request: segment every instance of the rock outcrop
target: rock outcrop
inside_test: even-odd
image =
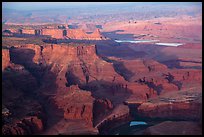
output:
[[[10,57],[9,50],[7,49],[2,49],[2,71],[7,67],[10,65]]]
[[[64,28],[64,29],[55,28],[51,28],[33,29],[23,29],[25,28],[17,30],[13,29],[8,29],[6,30],[10,32],[9,35],[14,34],[21,34],[38,35],[47,36],[58,39],[70,39],[87,40],[105,40],[106,38],[101,34],[99,29],[95,29],[92,33],[88,33],[84,31],[86,30],[75,28],[77,29],[68,29]],[[4,32],[5,35],[7,35],[9,34]]]
[[[23,135],[36,134],[40,133],[43,129],[44,127],[44,123],[46,120],[44,116],[44,111],[41,105],[34,97],[34,92],[38,87],[37,81],[36,80],[29,71],[26,70],[25,67],[19,64],[15,64],[15,61],[13,62],[12,61],[13,59],[12,56],[10,62],[12,62],[8,67],[2,71],[3,76],[2,77],[2,103],[4,107],[4,109],[8,110],[9,114],[9,115],[6,113],[2,113],[2,122],[3,120],[2,126],[2,130],[4,135]],[[10,56],[10,52],[6,52],[8,53],[6,54]],[[4,61],[6,60],[5,58]]]
[[[28,127],[25,130],[25,124],[17,127],[14,121],[9,124],[5,124],[3,129],[5,134],[34,134],[41,131],[44,127],[44,121],[46,121],[45,127],[46,131],[52,131],[52,134],[76,134],[76,130],[77,124],[83,123],[82,131],[87,132],[89,129],[95,133],[95,129],[98,128],[100,132],[103,132],[112,125],[117,125],[117,121],[127,121],[130,117],[130,111],[136,111],[137,115],[147,118],[180,119],[178,118],[199,120],[198,111],[201,106],[201,102],[192,102],[188,100],[183,102],[151,102],[152,98],[160,98],[167,93],[179,93],[187,89],[189,85],[200,86],[203,78],[200,76],[201,70],[187,69],[183,70],[178,69],[170,70],[164,65],[156,61],[150,60],[140,60],[142,59],[132,60],[115,59],[113,58],[105,59],[98,55],[97,50],[95,45],[80,44],[74,43],[68,44],[49,44],[39,45],[29,44],[12,47],[2,55],[4,59],[3,65],[6,69],[10,62],[16,64],[7,69],[2,70],[4,74],[3,81],[4,92],[3,93],[5,106],[12,112],[20,112],[25,104],[34,110],[31,101],[27,103],[22,100],[30,100],[41,101],[42,105],[46,106],[47,121],[37,115],[38,110],[34,113],[32,118],[23,115],[18,120],[26,119]],[[139,106],[131,108],[122,104],[125,100],[134,104],[136,102],[143,102]],[[12,104],[21,104],[19,108],[11,107],[8,100],[11,100]],[[16,98],[7,96],[11,93],[14,94],[16,92]],[[72,121],[75,125],[73,129],[69,127]],[[57,128],[58,124],[62,129]],[[66,129],[73,130],[68,132]],[[100,32],[96,32],[95,35]],[[7,89],[9,92],[5,92]],[[33,118],[35,122],[31,120]],[[21,102],[16,102],[18,100]]]
[[[28,34],[35,35],[35,30],[33,29],[22,29],[22,34]]]
[[[192,119],[193,120],[199,120],[199,111],[201,107],[201,105],[200,103],[196,103],[180,102],[177,102],[173,103],[161,103],[157,104],[149,103],[145,103],[141,104],[138,108],[138,115],[142,116],[143,117],[154,118],[169,119],[186,120]]]
[[[51,105],[55,106],[59,109],[63,111],[63,117],[59,116],[63,119],[68,120],[80,120],[86,123],[88,127],[93,127],[93,115],[94,99],[98,94],[91,95],[90,91],[96,91],[102,93],[104,97],[108,97],[107,99],[101,102],[105,109],[109,111],[113,108],[112,104],[108,96],[114,90],[115,93],[120,92],[121,96],[128,91],[128,87],[122,86],[122,83],[126,81],[122,77],[114,71],[112,64],[105,61],[98,57],[96,53],[96,47],[93,45],[78,44],[72,43],[70,44],[63,44],[59,45],[53,44],[46,44],[41,46],[29,44],[11,48],[10,50],[11,58],[12,62],[22,65],[36,78],[40,87],[37,91],[37,95],[41,98],[44,98]],[[53,115],[59,115],[55,111]],[[123,99],[122,97],[121,100],[122,101],[116,100],[122,103]],[[103,93],[102,90],[108,90]],[[117,96],[113,97],[117,99]],[[99,115],[94,115],[97,117]]]
[[[101,35],[100,31],[98,30],[100,29],[97,29],[93,32],[89,34],[87,33],[82,29],[68,29],[67,32],[67,37],[71,39],[75,39],[88,40],[105,40],[105,37]]]
[[[2,127],[2,134],[5,135],[27,135],[39,133],[43,131],[43,124],[42,120],[35,116],[29,116],[31,117],[27,117],[21,120],[15,121],[17,122],[11,124],[7,124]]]
[[[63,34],[63,30],[61,29],[42,29],[42,31],[41,35],[45,35],[50,36],[53,38],[62,39],[64,37]]]
[[[109,99],[96,99],[94,103],[94,110],[93,110],[95,115],[99,116],[100,115],[104,115],[104,113],[106,113],[113,109],[113,105]]]
[[[69,93],[62,95],[56,99],[56,103],[58,107],[63,109],[64,111],[64,119],[73,120],[84,120],[87,124],[88,125],[92,127],[93,125],[93,105],[94,99],[89,91],[80,90],[77,86],[71,86],[68,91]],[[63,100],[62,98],[63,97]]]

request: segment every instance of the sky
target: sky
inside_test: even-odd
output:
[[[200,2],[4,2],[2,3],[3,9],[4,9],[22,10],[23,11],[40,10],[57,9],[71,8],[76,7],[83,7],[87,8],[93,6],[97,6],[118,5],[120,6],[124,4],[131,6],[132,5],[142,6],[146,5],[150,5],[154,6],[155,5],[159,5],[163,4],[165,5],[167,4],[178,5],[176,6],[180,5],[182,6],[187,5],[194,6],[198,5],[200,6],[203,4]]]
[[[22,10],[32,10],[47,9],[51,9],[51,8],[53,9],[57,7],[58,8],[64,8],[72,6],[87,6],[102,5],[106,5],[121,4],[128,3],[126,2],[3,2],[3,8],[9,9]]]

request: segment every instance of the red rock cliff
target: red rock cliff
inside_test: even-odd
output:
[[[10,62],[10,57],[9,50],[5,49],[2,49],[2,71],[7,67],[9,66]]]
[[[100,31],[98,30],[100,29],[96,29],[93,33],[89,34],[88,34],[82,29],[68,29],[67,32],[67,37],[73,39],[89,40],[101,40],[105,39],[105,37],[101,35]]]

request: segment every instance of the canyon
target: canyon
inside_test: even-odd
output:
[[[67,7],[63,9],[47,10],[20,10],[4,9],[2,28],[2,135],[173,135],[202,135],[202,26],[200,4],[189,5],[187,2],[182,5],[161,3],[153,5],[149,3],[145,4],[125,3],[122,7],[120,3],[107,6],[91,6],[87,8],[80,6]],[[142,124],[134,125],[133,122]]]
[[[199,88],[202,82],[201,69],[170,69],[165,65],[160,63],[155,60],[147,59],[140,59],[130,60],[107,56],[100,55],[101,51],[97,46],[90,44],[69,43],[67,44],[50,44],[38,45],[32,44],[16,45],[2,50],[3,96],[3,104],[9,111],[9,115],[5,115],[5,123],[3,127],[3,134],[78,134],[80,129],[81,134],[98,134],[100,133],[107,134],[107,128],[118,121],[123,121],[130,120],[135,117],[142,116],[146,118],[155,119],[159,118],[164,119],[177,119],[184,118],[184,120],[196,120],[200,121],[200,115],[201,102],[189,102],[185,99],[180,103],[175,101],[171,106],[171,102],[177,95],[182,98],[181,93],[186,93],[191,91],[191,94],[199,94],[198,97],[201,97],[201,88]],[[20,113],[25,104],[28,109],[25,114]],[[188,90],[190,85],[194,85],[196,91]],[[166,103],[160,98],[167,95]],[[75,129],[73,129],[69,126],[70,122]],[[17,109],[15,104],[21,105]],[[167,94],[173,93],[172,97]],[[24,99],[19,102],[20,97]]]

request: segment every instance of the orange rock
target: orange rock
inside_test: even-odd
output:
[[[200,119],[199,114],[200,114],[199,110],[201,106],[201,104],[200,103],[196,103],[192,102],[193,103],[183,102],[176,102],[174,103],[154,103],[145,103],[141,104],[138,108],[138,114],[145,117],[154,118],[162,118],[185,119]]]
[[[71,39],[75,39],[90,40],[101,40],[105,39],[100,33],[99,29],[96,29],[93,33],[89,34],[87,34],[84,30],[80,29],[68,29],[67,32],[67,37]]]
[[[35,30],[33,29],[22,29],[22,33],[25,34],[30,34],[35,35]]]
[[[63,30],[61,29],[42,29],[42,33],[40,34],[44,35],[47,35],[53,37],[51,38],[56,38],[60,39],[63,38]]]
[[[7,67],[10,65],[10,57],[9,50],[7,49],[2,49],[2,71]]]

